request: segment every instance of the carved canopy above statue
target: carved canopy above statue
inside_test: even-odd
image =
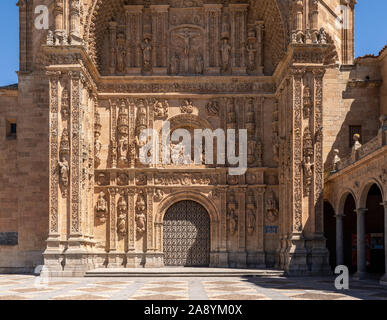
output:
[[[84,36],[90,55],[98,67],[102,75],[172,75],[223,74],[252,75],[271,74],[285,53],[288,36],[285,20],[275,0],[251,0],[239,1],[167,0],[163,1],[151,0],[95,0],[91,5],[88,11]]]

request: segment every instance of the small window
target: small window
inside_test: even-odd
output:
[[[6,134],[8,139],[16,139],[17,135],[17,125],[15,120],[7,120],[6,130]]]
[[[358,125],[354,126],[353,125],[349,126],[349,146],[351,149],[354,144],[354,142],[353,138],[355,134],[359,134],[360,136],[359,142],[362,143],[362,127]]]

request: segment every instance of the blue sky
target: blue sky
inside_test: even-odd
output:
[[[386,16],[387,8],[387,0],[358,0],[355,22],[356,20],[355,47],[356,56],[361,56],[367,54],[377,54],[387,43],[387,20]],[[0,56],[0,86],[18,82],[16,72],[18,68],[18,10],[16,6],[16,0],[0,0],[0,39],[1,43]]]

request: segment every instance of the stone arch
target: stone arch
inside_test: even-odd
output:
[[[340,195],[338,199],[339,199],[335,207],[334,206],[336,214],[342,214],[344,211],[345,202],[346,202],[348,195],[352,195],[352,196],[354,199],[356,204],[358,203],[358,199],[356,196],[356,194],[352,189],[348,188],[341,192]]]
[[[375,183],[379,189],[383,199],[383,201],[386,201],[385,197],[385,193],[383,187],[383,186],[376,178],[372,178],[366,182],[360,190],[361,190],[359,200],[359,207],[361,208],[365,208],[366,206],[367,197],[370,189]]]
[[[173,205],[181,201],[188,200],[196,202],[203,206],[207,212],[210,218],[210,252],[214,252],[218,251],[217,244],[221,241],[218,241],[219,237],[220,227],[220,214],[217,208],[214,203],[205,196],[199,192],[194,190],[190,190],[188,191],[180,191],[172,193],[162,200],[158,206],[155,218],[155,224],[160,227],[156,228],[156,239],[159,239],[158,243],[160,252],[164,251],[163,250],[163,225],[164,217],[168,209]]]

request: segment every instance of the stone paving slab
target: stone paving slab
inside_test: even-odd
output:
[[[387,300],[387,290],[375,281],[362,281],[350,280],[350,290],[337,291],[334,286],[334,277],[287,278],[283,277],[267,278],[245,277],[197,277],[179,277],[161,278],[157,277],[119,278],[53,278],[48,279],[35,276],[0,275],[0,300]]]

